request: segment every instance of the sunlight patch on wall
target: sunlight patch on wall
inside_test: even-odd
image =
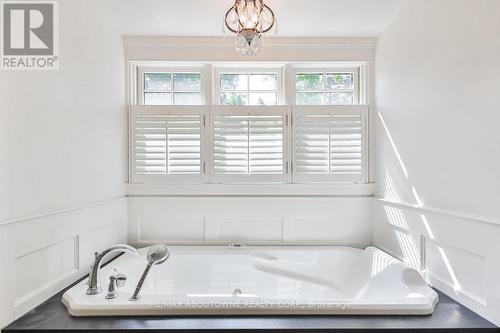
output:
[[[423,202],[420,196],[416,190],[416,189],[413,185],[412,187],[412,193],[418,206],[421,207],[423,206]]]
[[[402,209],[393,207],[386,205],[383,206],[387,219],[388,223],[406,231],[410,231],[409,226]]]
[[[430,239],[434,240],[435,238],[434,234],[431,229],[428,221],[425,215],[421,214],[420,213],[420,217],[422,221]]]
[[[389,170],[387,168],[386,170],[385,193],[384,195],[386,199],[397,202],[401,201],[397,190]]]
[[[438,250],[442,258],[448,272],[453,283],[453,289],[457,292],[462,290],[461,286],[450,262],[448,257],[445,252],[443,248],[439,246]]]
[[[403,254],[405,263],[409,266],[415,269],[420,271],[421,267],[420,260],[420,251],[411,234],[410,234],[396,230],[394,230],[398,242]]]
[[[388,139],[390,143],[397,158],[401,168],[406,178],[408,179],[408,172],[406,167],[397,148],[388,128],[383,118],[382,114],[378,111],[378,116],[380,120]]]

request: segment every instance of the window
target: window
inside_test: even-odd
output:
[[[227,71],[217,71],[218,81],[218,102],[222,105],[275,105],[279,104],[279,96],[280,72],[256,71],[245,72]]]
[[[139,70],[139,74],[141,82],[140,88],[141,94],[140,98],[143,105],[198,105],[202,104],[202,76],[200,71],[170,71],[166,69],[144,69]]]
[[[247,63],[240,68],[226,68],[197,64],[198,67],[137,67],[136,95],[131,99],[138,104],[130,106],[129,127],[129,182],[150,184],[163,183],[259,184],[266,183],[281,184],[322,183],[368,183],[368,107],[359,103],[366,99],[366,69],[325,67],[321,64],[321,70],[303,65],[278,67],[274,64],[262,64],[263,68],[249,68]]]
[[[296,98],[296,105],[347,105],[358,104],[358,84],[357,71],[343,71],[305,72],[300,71],[295,74]]]

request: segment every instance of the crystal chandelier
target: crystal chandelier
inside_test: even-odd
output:
[[[235,0],[234,4],[226,13],[224,20],[224,24],[231,32],[236,33],[235,48],[237,52],[244,56],[251,56],[258,55],[262,50],[262,34],[271,30],[275,24],[276,20],[274,13],[262,0]]]

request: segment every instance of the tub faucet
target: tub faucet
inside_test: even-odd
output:
[[[94,295],[98,294],[103,291],[100,286],[99,275],[101,263],[104,257],[111,253],[118,252],[124,252],[133,254],[138,255],[138,253],[136,249],[128,245],[118,244],[107,249],[100,253],[96,252],[95,255],[95,259],[90,269],[88,281],[88,288],[86,292],[87,295]]]

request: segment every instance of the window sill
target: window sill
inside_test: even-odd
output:
[[[375,184],[371,183],[367,184],[265,184],[166,184],[159,185],[141,184],[129,184],[126,184],[126,195],[129,197],[152,196],[337,196],[341,197],[346,196],[374,196]]]

